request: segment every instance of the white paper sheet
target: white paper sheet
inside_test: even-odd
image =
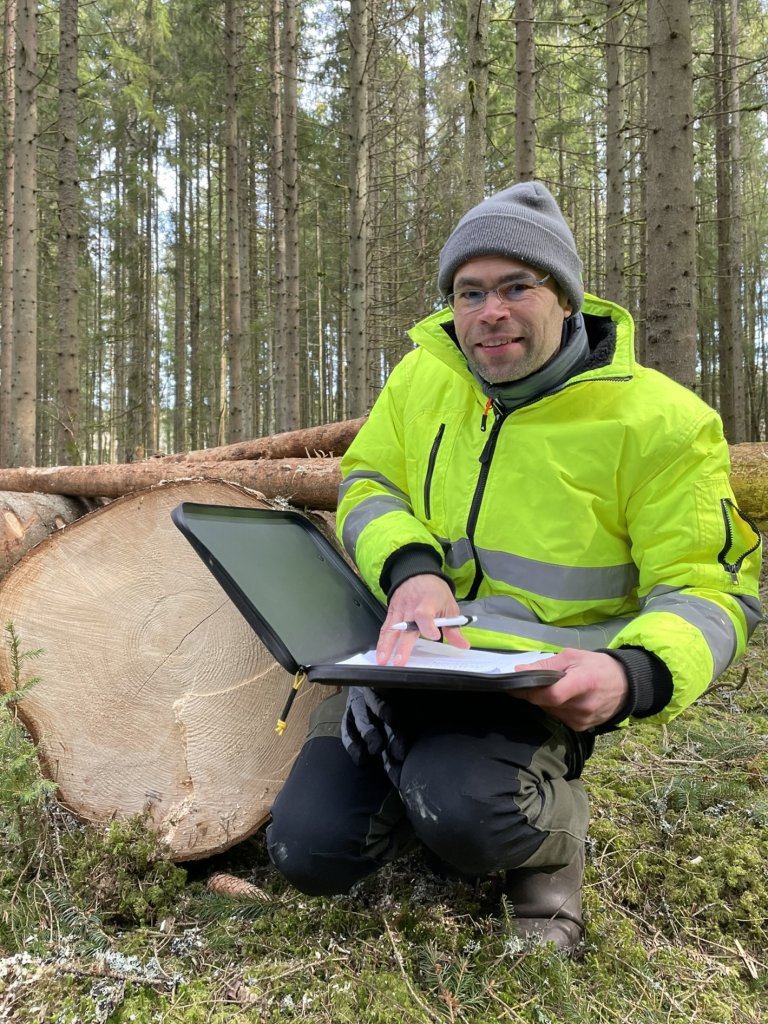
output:
[[[465,650],[442,643],[419,638],[415,645],[406,667],[432,669],[443,671],[457,671],[481,674],[496,674],[511,673],[518,667],[552,657],[552,652],[516,652]],[[356,665],[377,666],[375,649],[351,657],[338,663],[344,665]]]

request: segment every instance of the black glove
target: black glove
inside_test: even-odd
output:
[[[397,730],[394,711],[391,706],[369,687],[350,687],[345,711],[341,721],[341,740],[350,757],[358,767],[373,759],[380,758],[386,774],[396,788],[399,784],[400,774],[406,751],[405,741]]]

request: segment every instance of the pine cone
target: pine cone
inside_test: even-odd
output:
[[[271,898],[261,889],[248,881],[227,873],[218,872],[213,874],[208,878],[207,885],[208,890],[217,894],[233,898],[267,901]]]

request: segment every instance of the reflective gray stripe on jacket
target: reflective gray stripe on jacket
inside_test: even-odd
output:
[[[737,636],[732,622],[725,612],[711,601],[667,587],[657,587],[643,600],[642,609],[646,613],[665,612],[679,616],[699,630],[704,637],[713,659],[713,679],[726,669],[734,658],[737,648]],[[751,599],[735,597],[743,608],[748,624],[760,622],[759,604]]]
[[[383,487],[391,493],[387,495],[378,495],[363,500],[348,514],[344,522],[341,540],[344,547],[354,560],[358,538],[367,525],[376,519],[393,511],[404,511],[412,515],[413,510],[406,494],[384,476],[374,472],[353,472],[341,484],[339,495],[339,502],[350,486],[362,480],[371,480]]]
[[[477,616],[477,621],[471,627],[526,639],[538,644],[545,643],[561,647],[571,647],[586,650],[595,650],[606,647],[610,642],[631,619],[627,618],[612,618],[603,622],[586,625],[560,627],[540,622],[531,610],[513,597],[490,597],[459,602],[463,614]]]

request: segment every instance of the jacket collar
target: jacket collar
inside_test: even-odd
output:
[[[564,320],[561,346],[557,353],[541,368],[523,379],[501,384],[491,384],[473,370],[473,374],[482,388],[484,394],[493,401],[494,405],[508,412],[532,401],[538,397],[556,390],[583,369],[589,354],[588,338],[583,316],[579,313]]]
[[[610,377],[630,378],[635,371],[634,348],[634,324],[628,311],[623,307],[587,293],[582,311],[588,346],[584,360],[573,367],[567,379],[588,379]],[[446,307],[431,314],[416,324],[409,332],[411,339],[469,382],[479,391],[484,390],[471,371],[455,337],[451,310]]]

